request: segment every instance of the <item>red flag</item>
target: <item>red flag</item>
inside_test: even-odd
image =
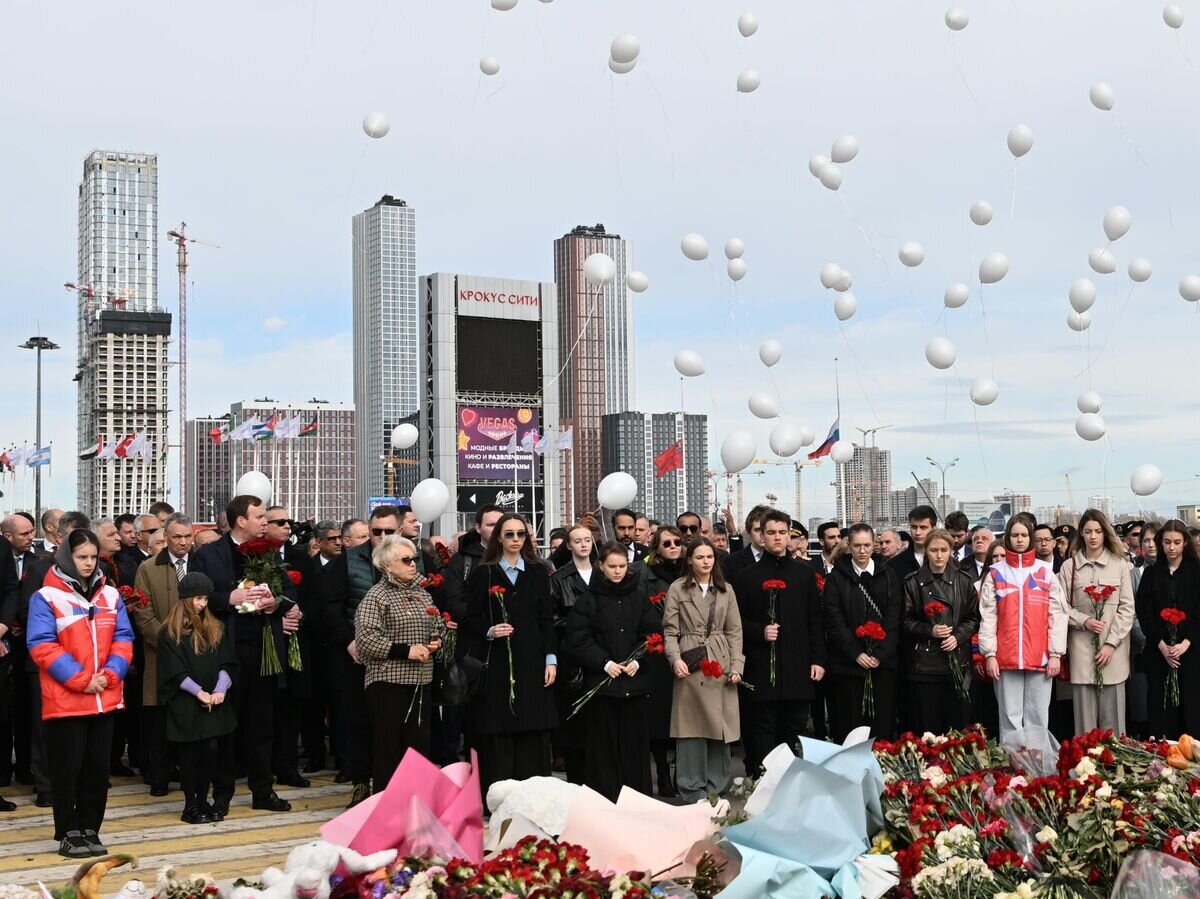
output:
[[[130,434],[117,443],[114,452],[114,457],[123,459],[127,458],[127,452],[137,436],[136,434]]]
[[[654,459],[655,477],[662,477],[670,472],[684,467],[683,441],[681,437],[670,445]]]

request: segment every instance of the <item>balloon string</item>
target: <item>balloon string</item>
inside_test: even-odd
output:
[[[860,388],[873,416],[878,424],[880,419],[867,391],[862,382],[861,373],[865,372],[877,386],[883,387],[880,383],[874,376],[867,372],[858,355],[849,341],[843,325],[839,322],[838,327],[842,337],[856,364],[856,375],[858,378]]]
[[[1013,169],[1010,208],[1010,226],[1014,218],[1017,189],[1017,157],[1013,158]]]
[[[1120,120],[1115,113],[1112,113],[1113,120],[1117,127],[1137,158],[1149,173],[1150,167],[1140,152]]]
[[[979,294],[982,324],[985,337],[985,344],[988,350],[989,362],[989,371],[994,379],[994,356],[990,342],[990,336],[987,323],[986,308],[984,297],[984,285],[981,280]]]
[[[346,202],[349,203],[356,181],[357,175],[366,153],[370,138],[363,142],[362,150],[353,170],[351,180],[347,191]]]
[[[577,349],[591,324],[602,293],[602,288],[596,290],[590,310],[576,340],[558,373],[546,384],[544,389],[548,389],[556,383],[570,363]]]
[[[782,395],[774,378],[773,373],[770,367],[768,367],[767,372],[768,376],[779,402],[779,407],[781,415],[785,413],[784,403]]]
[[[1176,29],[1175,30],[1177,45],[1188,67],[1194,70],[1195,68],[1182,42],[1180,30]]]
[[[884,267],[887,278],[890,278],[890,270],[885,259],[866,231],[853,215],[840,189],[835,192],[848,218],[860,233],[876,257]]]
[[[610,106],[612,121],[613,144],[614,158],[618,183],[618,190],[622,189],[623,183],[619,150],[619,144],[617,124],[617,119],[615,109],[615,88],[614,84],[615,76],[610,70],[609,76],[610,96]]]
[[[985,475],[985,479],[989,479],[988,469],[978,417],[978,408],[973,399],[970,399],[970,392],[966,391],[971,406],[974,422],[975,431],[979,448],[981,464]],[[958,379],[960,391],[964,390],[963,387],[962,377],[955,362],[954,367],[955,374]]]
[[[666,107],[661,93],[650,76],[648,70],[642,68],[641,70],[656,96],[659,104],[664,123],[664,130],[671,166],[671,174],[672,180],[675,180],[675,160],[671,138],[671,130]]]
[[[904,276],[906,284],[906,291],[909,297],[911,305],[916,309],[923,324],[927,322],[923,309],[917,302],[915,295],[912,290],[909,267],[904,266]]]
[[[982,113],[984,112],[978,100],[972,90],[961,67],[958,54],[957,42],[952,42],[952,62],[967,92],[977,109]],[[951,35],[948,31],[947,36],[948,43],[951,43]]]

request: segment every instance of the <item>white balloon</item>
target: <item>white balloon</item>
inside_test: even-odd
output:
[[[609,509],[620,509],[629,507],[637,496],[638,490],[637,482],[632,476],[625,472],[618,471],[608,474],[602,479],[597,488],[597,500],[602,507]]]
[[[966,28],[969,23],[969,16],[966,10],[959,7],[951,7],[945,14],[945,23],[948,28],[953,31],[960,31]]]
[[[1018,158],[1028,154],[1034,143],[1034,136],[1032,130],[1026,124],[1018,124],[1011,129],[1007,137],[1007,145],[1010,152],[1014,157]]]
[[[727,273],[729,278],[735,282],[742,280],[745,276],[747,272],[747,265],[744,259],[737,258],[728,260],[727,265]]]
[[[834,290],[843,293],[849,291],[852,285],[853,280],[852,275],[849,271],[843,269],[837,281],[834,285]]]
[[[758,350],[758,354],[761,362],[768,367],[772,367],[778,363],[782,356],[783,348],[780,342],[774,339],[768,339],[761,344]]]
[[[811,176],[819,178],[823,169],[830,164],[831,160],[823,155],[819,154],[814,154],[809,161],[808,166]]]
[[[681,249],[685,256],[694,261],[702,261],[708,258],[709,250],[707,242],[702,235],[695,233],[689,233],[684,235],[681,241]]]
[[[979,276],[982,283],[987,284],[997,283],[1009,273],[1009,258],[1003,253],[996,252],[989,254],[982,259],[979,268]]]
[[[1131,215],[1128,209],[1118,205],[1107,210],[1103,219],[1103,230],[1110,241],[1117,240],[1129,231],[1131,224]]]
[[[843,135],[836,140],[832,146],[831,153],[831,161],[840,164],[851,162],[857,155],[859,150],[859,143],[857,138],[853,135]]]
[[[1077,408],[1081,414],[1093,414],[1100,413],[1102,409],[1102,401],[1100,395],[1094,391],[1086,391],[1077,397]]]
[[[617,63],[627,64],[637,59],[640,52],[640,40],[632,34],[625,34],[613,39],[610,49],[610,58]]]
[[[1079,278],[1072,283],[1068,292],[1069,303],[1074,311],[1081,314],[1088,311],[1095,303],[1097,292],[1095,284],[1089,278]]]
[[[756,453],[756,447],[754,437],[749,431],[742,429],[735,429],[728,434],[722,442],[720,452],[721,460],[727,473],[737,473],[748,467],[752,462]]]
[[[635,68],[637,61],[636,59],[628,63],[619,63],[610,58],[607,65],[614,74],[622,75],[627,74]]]
[[[736,84],[738,92],[747,93],[754,92],[760,85],[761,77],[758,71],[753,69],[747,69],[739,74]]]
[[[1144,464],[1137,467],[1131,475],[1130,480],[1130,489],[1136,496],[1148,496],[1157,491],[1161,485],[1163,477],[1161,470],[1153,464]]]
[[[1096,82],[1089,90],[1089,98],[1094,107],[1103,111],[1108,111],[1112,109],[1115,103],[1115,94],[1112,88],[1108,83],[1102,82]]]
[[[731,238],[725,243],[724,252],[727,258],[731,260],[741,258],[745,251],[745,244],[743,240],[739,238]]]
[[[831,262],[823,265],[820,272],[819,278],[822,286],[828,289],[833,289],[844,273],[839,265]]]
[[[626,284],[629,289],[636,293],[642,293],[647,289],[649,283],[647,275],[639,271],[632,271],[627,274],[626,280]]]
[[[616,263],[610,256],[604,253],[595,253],[590,255],[585,259],[584,270],[585,278],[589,284],[596,286],[610,283],[614,280],[616,272]]]
[[[836,317],[841,321],[849,320],[856,313],[858,306],[858,302],[854,295],[848,292],[838,294],[835,299],[834,310]]]
[[[901,247],[898,254],[901,262],[908,267],[918,267],[924,260],[925,256],[925,252],[922,246],[916,242],[909,241],[904,243]]]
[[[362,127],[365,134],[369,137],[374,139],[378,139],[386,136],[390,129],[390,122],[384,113],[380,112],[372,112],[365,116],[362,123]]]
[[[1190,302],[1195,302],[1200,299],[1200,276],[1192,275],[1187,275],[1180,281],[1179,288],[1179,292],[1182,298]]]
[[[491,0],[491,5],[493,9],[500,11],[508,11],[514,8],[517,4],[518,0]]]
[[[272,485],[270,480],[262,473],[258,471],[250,471],[242,475],[236,483],[234,494],[238,496],[248,495],[257,497],[265,504],[270,502],[272,495]]]
[[[699,354],[690,350],[682,350],[674,356],[674,366],[678,373],[685,377],[696,377],[705,373],[705,366]]]
[[[967,303],[969,296],[969,289],[967,285],[960,283],[954,283],[947,288],[944,295],[944,305],[948,308],[959,308]]]
[[[971,207],[969,211],[969,215],[972,222],[980,227],[989,224],[993,217],[993,208],[988,202],[981,200],[975,202]]]
[[[985,406],[992,404],[998,397],[999,388],[996,382],[989,378],[980,378],[973,383],[970,389],[970,398],[976,405]]]
[[[419,437],[419,432],[416,426],[411,423],[403,423],[396,426],[391,433],[391,444],[394,449],[403,450],[410,448],[416,443]]]
[[[1070,328],[1078,333],[1087,330],[1090,326],[1092,322],[1092,317],[1090,312],[1078,313],[1080,312],[1070,311],[1067,317],[1067,323]]]
[[[836,191],[840,188],[843,178],[840,168],[836,164],[830,163],[822,168],[818,177],[822,184],[828,189]]]
[[[1114,256],[1109,250],[1102,248],[1096,248],[1089,252],[1088,258],[1089,266],[1095,271],[1100,274],[1110,274],[1116,271],[1116,261]]]
[[[851,441],[847,440],[837,440],[831,448],[830,455],[835,463],[843,464],[848,463],[853,459],[854,453],[854,447]]]
[[[1184,21],[1184,13],[1182,9],[1178,4],[1170,3],[1164,7],[1162,15],[1165,24],[1173,29],[1177,29],[1181,27]]]
[[[779,413],[778,403],[774,396],[766,392],[756,391],[748,396],[748,408],[755,417],[762,419],[769,419],[778,417]]]
[[[812,428],[807,425],[801,425],[800,431],[801,437],[801,447],[807,446],[813,444],[815,440],[815,433]]]
[[[940,370],[948,369],[954,364],[956,357],[955,347],[946,337],[932,337],[927,343],[925,350],[925,356],[930,365]]]
[[[1076,419],[1075,428],[1077,435],[1085,440],[1092,441],[1098,440],[1104,436],[1106,429],[1104,421],[1098,413],[1083,413]]]
[[[804,444],[805,428],[797,422],[783,418],[771,431],[768,440],[769,447],[777,456],[788,457],[796,453]]]
[[[1152,270],[1151,263],[1145,258],[1139,257],[1134,259],[1129,263],[1128,270],[1128,274],[1131,280],[1140,283],[1147,281],[1152,276]]]
[[[423,523],[430,523],[434,521],[446,511],[450,501],[448,486],[437,478],[428,478],[421,481],[413,488],[410,499],[410,505],[417,519]]]
[[[758,18],[754,13],[747,11],[739,16],[737,25],[739,33],[744,37],[749,37],[755,34],[759,26]]]
[[[492,76],[497,74],[500,69],[500,64],[497,58],[491,55],[480,58],[479,67],[482,73],[487,76]]]

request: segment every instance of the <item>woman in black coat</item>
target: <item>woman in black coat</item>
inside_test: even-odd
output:
[[[864,725],[870,727],[872,737],[889,739],[894,731],[898,673],[898,652],[903,601],[900,580],[882,555],[873,555],[874,533],[869,525],[860,522],[850,528],[848,539],[849,551],[839,556],[826,580],[823,604],[830,678],[831,739],[840,744],[851,730]],[[872,621],[883,627],[884,639],[873,643],[856,635],[856,629]],[[864,695],[868,671],[872,682],[874,714],[864,710]]]
[[[584,784],[584,751],[587,741],[587,732],[583,717],[568,718],[571,706],[586,690],[582,671],[565,650],[567,620],[578,598],[586,593],[593,578],[599,578],[595,566],[595,542],[591,528],[581,523],[569,528],[563,545],[571,551],[570,561],[564,562],[551,575],[550,584],[555,606],[555,630],[557,643],[565,649],[559,660],[559,675],[553,688],[559,722],[552,736],[555,769],[564,769],[569,783]]]
[[[1157,557],[1153,565],[1144,568],[1136,597],[1137,614],[1147,640],[1143,654],[1149,690],[1149,728],[1151,737],[1175,739],[1180,733],[1200,732],[1200,654],[1190,652],[1194,638],[1200,636],[1200,561],[1183,521],[1172,519],[1164,524],[1155,537]],[[1177,609],[1187,617],[1174,628],[1174,641],[1167,623],[1161,617],[1163,609]],[[1177,707],[1168,697],[1168,680],[1171,669],[1177,670],[1179,699]]]
[[[673,797],[678,795],[671,772],[668,755],[673,743],[670,734],[671,711],[674,687],[674,678],[665,657],[656,655],[645,659],[642,666],[651,683],[650,702],[650,745],[656,768],[657,793],[662,797]],[[659,528],[651,542],[651,551],[644,574],[648,595],[658,618],[658,630],[662,630],[666,594],[672,583],[683,576],[683,533],[675,526],[667,525]]]
[[[480,565],[472,571],[467,587],[467,613],[460,627],[472,643],[471,655],[484,663],[482,692],[474,699],[474,742],[479,754],[482,793],[495,781],[549,775],[551,771],[549,736],[558,721],[552,688],[557,672],[554,606],[547,569],[533,549],[530,529],[522,517],[507,513],[497,522]]]
[[[903,652],[905,664],[907,709],[915,732],[940,734],[965,727],[970,718],[971,638],[979,629],[980,619],[978,599],[971,576],[953,562],[953,539],[947,530],[935,529],[926,537],[924,562],[919,570],[909,575],[904,582]],[[960,695],[951,667],[952,658],[957,660],[967,698]],[[943,609],[934,619],[925,613],[930,603],[939,603]]]
[[[600,682],[602,687],[577,716],[586,716],[588,737],[585,762],[585,785],[615,802],[623,785],[648,795],[651,788],[649,757],[649,696],[651,684],[640,660],[624,663],[652,633],[661,632],[661,619],[649,600],[646,584],[640,574],[629,569],[626,546],[613,542],[604,546],[588,592],[579,597],[568,620],[568,646],[571,657],[581,666],[588,689]]]

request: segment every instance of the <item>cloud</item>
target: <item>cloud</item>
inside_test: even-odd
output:
[[[284,319],[272,316],[264,320],[262,324],[264,330],[270,332],[277,332],[284,328],[287,323]]]

